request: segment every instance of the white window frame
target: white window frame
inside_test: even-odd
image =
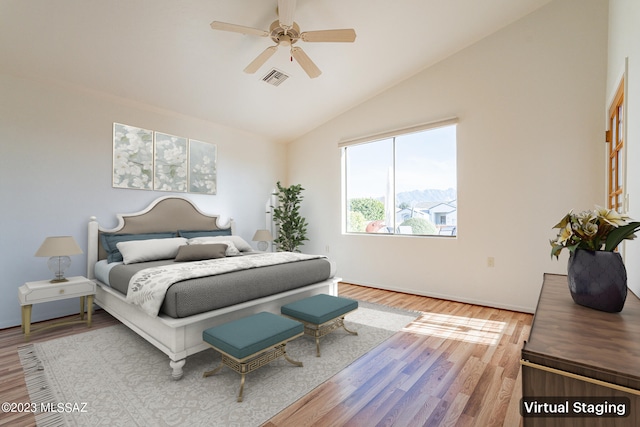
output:
[[[371,143],[385,139],[393,138],[405,135],[448,126],[458,125],[458,117],[452,117],[444,119],[416,125],[410,127],[392,130],[374,134],[341,140],[337,145],[341,152],[341,229],[342,234],[353,235],[375,235],[375,233],[355,233],[347,231],[347,208],[347,203],[346,154],[346,148],[357,145]],[[435,237],[443,237],[440,235],[409,235],[395,232],[391,233],[378,234],[378,235],[393,236]],[[456,235],[448,237],[457,237],[457,232]]]

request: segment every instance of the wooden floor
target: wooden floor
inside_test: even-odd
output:
[[[265,423],[263,427],[340,426],[512,426],[522,425],[517,406],[521,395],[519,362],[521,348],[530,331],[532,315],[340,283],[339,295],[361,300],[421,312],[420,317],[407,327]],[[3,402],[29,402],[17,348],[25,343],[21,330],[17,327],[0,331],[0,394]],[[34,334],[30,341],[37,342],[86,331],[86,325],[76,325],[50,329]],[[36,425],[31,414],[0,413],[0,425],[29,426]],[[104,311],[97,311],[92,319],[94,329],[119,323]]]
[[[341,283],[339,289],[341,296],[422,312],[422,316],[404,329],[267,422],[264,427],[305,426],[505,426],[514,427],[522,424],[518,406],[521,393],[519,359],[523,342],[528,336],[532,320],[532,315],[345,284]]]

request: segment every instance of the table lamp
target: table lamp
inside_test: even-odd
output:
[[[252,241],[258,241],[257,247],[261,251],[266,251],[269,242],[273,240],[273,238],[269,230],[261,229],[262,230],[257,230],[253,237]]]
[[[51,283],[64,282],[68,280],[64,277],[64,272],[71,264],[70,255],[75,255],[83,253],[81,249],[72,236],[55,236],[51,237],[47,237],[34,256],[39,257],[50,257],[47,263],[48,268],[55,274],[55,278],[50,281]]]

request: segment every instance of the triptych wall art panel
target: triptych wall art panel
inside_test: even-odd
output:
[[[216,170],[217,149],[215,144],[200,141],[117,123],[113,125],[113,187],[120,188],[207,194],[216,194],[217,185]]]

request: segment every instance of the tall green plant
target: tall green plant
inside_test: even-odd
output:
[[[300,215],[300,205],[303,199],[301,192],[305,189],[300,185],[292,185],[284,188],[278,180],[277,185],[277,192],[273,194],[278,197],[278,206],[272,206],[273,212],[273,218],[277,228],[277,236],[274,241],[278,251],[299,252],[298,247],[306,240],[307,224],[305,218]]]

